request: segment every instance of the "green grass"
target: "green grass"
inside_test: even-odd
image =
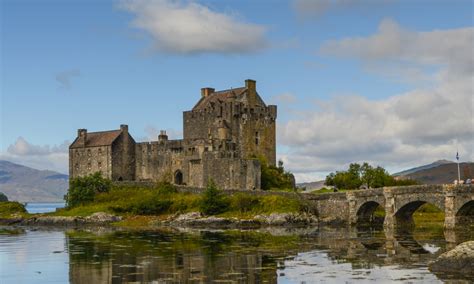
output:
[[[88,216],[96,212],[105,212],[126,217],[119,225],[136,227],[145,226],[172,214],[192,212],[199,212],[202,198],[202,194],[184,193],[175,192],[168,190],[164,191],[159,189],[132,187],[114,187],[109,192],[97,193],[93,202],[70,208],[61,209],[47,215],[64,216]],[[249,218],[260,214],[283,213],[291,213],[302,212],[305,208],[303,202],[298,199],[277,195],[266,195],[260,196],[244,193],[241,193],[230,196],[224,196],[230,205],[219,216],[226,217]],[[155,216],[148,218],[141,218],[138,216]]]
[[[433,224],[435,225],[441,223],[441,225],[444,221],[445,215],[442,211],[432,204],[426,203],[416,210],[414,214],[413,213],[413,218],[414,222],[418,225],[426,226],[430,226]]]
[[[23,204],[22,204],[18,202],[11,202],[6,201],[8,202],[0,202],[0,217],[3,218],[10,218],[15,216],[22,217],[27,216],[28,214]]]

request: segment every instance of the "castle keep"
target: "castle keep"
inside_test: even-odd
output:
[[[277,107],[273,105],[266,105],[256,90],[256,80],[246,80],[244,87],[220,91],[216,91],[212,88],[201,88],[201,97],[192,110],[183,112],[183,140],[169,140],[165,131],[161,131],[157,141],[137,143],[128,131],[128,125],[121,125],[119,130],[96,132],[89,132],[85,129],[78,129],[77,139],[69,147],[69,177],[73,178],[99,172],[104,176],[115,181],[159,181],[166,180],[178,185],[185,185],[197,187],[205,187],[211,178],[222,189],[260,189],[261,163],[254,157],[264,157],[270,165],[275,165],[276,155],[275,123],[277,115]]]

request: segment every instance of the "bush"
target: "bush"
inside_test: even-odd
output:
[[[94,201],[95,195],[98,193],[108,192],[110,189],[112,184],[110,180],[103,178],[100,172],[98,172],[91,175],[75,178],[70,180],[70,185],[68,193],[66,199],[67,203],[67,207],[71,208],[79,205],[83,205],[90,202]]]
[[[132,201],[126,204],[110,206],[111,210],[116,213],[131,213],[137,215],[159,215],[167,212],[172,204],[172,201],[167,199],[160,199],[157,195],[151,198],[145,198],[136,200],[132,200]]]
[[[232,210],[235,210],[240,212],[243,213],[252,211],[255,208],[259,206],[260,202],[259,198],[256,196],[254,196],[247,194],[240,193],[235,195],[231,198],[231,204]]]
[[[257,157],[261,164],[261,188],[264,190],[276,190],[291,189],[295,189],[294,178],[293,174],[285,170],[283,166],[283,162],[280,160],[278,163],[278,167],[274,166],[268,164],[267,160],[262,156]]]
[[[12,202],[6,201],[8,202],[1,202],[0,205],[0,216],[8,216],[14,214],[23,213],[27,213],[26,209],[25,209],[24,205],[18,202]]]
[[[172,184],[168,182],[161,182],[157,184],[158,195],[167,196],[174,194],[178,192],[176,187]]]
[[[3,193],[1,191],[0,194],[0,202],[7,202],[8,200],[7,196]]]
[[[230,205],[228,200],[218,189],[212,179],[208,184],[208,185],[203,195],[202,199],[200,203],[200,210],[203,214],[208,215],[214,215],[222,213],[228,210]]]

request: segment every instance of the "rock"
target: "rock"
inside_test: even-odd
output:
[[[103,212],[97,212],[87,217],[85,217],[86,222],[99,223],[108,223],[120,221],[122,220],[122,217],[118,216],[117,216]]]
[[[98,212],[86,217],[62,216],[41,216],[25,219],[21,223],[24,225],[36,225],[59,226],[67,226],[90,225],[104,225],[122,220],[122,217],[113,215],[103,212]]]
[[[254,219],[259,221],[267,225],[272,226],[289,226],[302,225],[317,224],[318,220],[316,216],[310,214],[304,213],[273,213],[269,215],[257,215]]]
[[[440,255],[437,259],[429,264],[430,270],[435,273],[443,273],[461,275],[468,278],[473,279],[474,277],[474,241],[468,241],[458,245],[453,249]]]
[[[174,218],[173,219],[174,222],[182,222],[190,220],[194,220],[202,217],[200,212],[190,212],[188,213],[181,214]]]
[[[303,214],[297,213],[273,213],[269,215],[258,215],[251,219],[228,218],[212,216],[204,217],[198,212],[191,212],[189,213],[181,214],[177,216],[173,216],[166,222],[173,225],[193,227],[220,228],[255,228],[263,226],[299,226],[313,224],[317,224],[318,222],[317,217],[313,215],[304,213]]]

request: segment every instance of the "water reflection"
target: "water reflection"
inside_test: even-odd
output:
[[[129,283],[133,282],[188,283],[230,282],[238,283],[312,283],[321,281],[336,282],[372,281],[381,282],[399,281],[404,282],[438,282],[446,277],[442,275],[436,276],[428,271],[426,264],[454,244],[474,238],[471,230],[445,232],[440,226],[421,229],[385,231],[380,227],[340,228],[310,228],[294,230],[279,229],[210,231],[186,230],[163,228],[147,231],[130,231],[103,229],[54,231],[24,229],[15,231],[10,228],[0,230],[0,268],[0,279],[5,279],[9,282],[40,283],[64,283],[66,278],[72,283]]]
[[[277,236],[268,232],[246,231],[202,231],[180,232],[167,229],[144,232],[113,232],[100,234],[73,231],[67,232],[67,242],[70,249],[70,276],[74,283],[107,283],[165,281],[177,283],[193,280],[200,282],[221,281],[233,281],[239,283],[276,283],[278,279],[291,281],[287,276],[300,270],[302,279],[309,272],[301,268],[305,266],[313,267],[311,277],[318,277],[318,274],[333,280],[352,280],[361,278],[368,271],[374,270],[400,275],[400,279],[435,281],[436,277],[427,271],[426,264],[445,251],[446,245],[442,230],[407,231],[385,232],[379,228],[336,228],[307,231],[302,234],[282,231]],[[341,265],[348,268],[347,275],[331,275],[331,271]],[[353,273],[358,270],[366,271],[357,273],[355,279]]]
[[[67,232],[67,241],[70,248],[70,276],[74,283],[105,283],[136,282],[167,281],[175,283],[182,283],[192,280],[207,282],[212,281],[233,281],[249,283],[276,283],[276,275],[277,259],[285,256],[283,246],[291,249],[293,242],[297,241],[299,237],[289,236],[274,236],[252,232],[239,232],[235,231],[219,232],[198,232],[186,233],[163,230],[144,232],[116,232],[99,235],[73,231]]]

